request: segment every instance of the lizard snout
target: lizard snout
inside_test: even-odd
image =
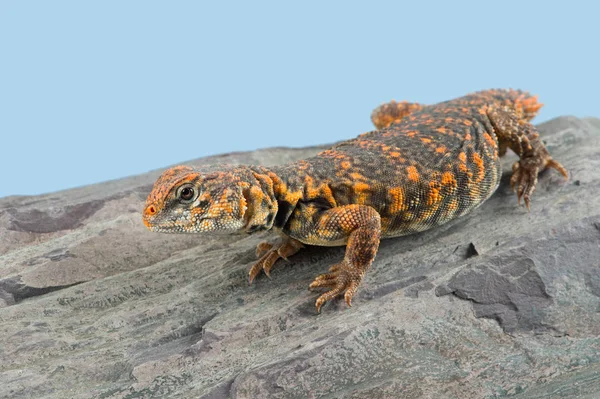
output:
[[[143,222],[146,227],[150,228],[151,224],[149,220],[157,213],[157,209],[156,205],[152,204],[148,204],[144,209],[142,214],[143,216]]]

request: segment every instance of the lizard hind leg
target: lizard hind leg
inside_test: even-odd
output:
[[[297,253],[300,249],[304,247],[302,243],[290,237],[285,237],[278,242],[274,244],[263,242],[258,245],[256,249],[256,255],[259,259],[252,267],[249,272],[249,283],[251,283],[262,270],[269,278],[271,269],[279,258],[283,258],[285,261],[289,257]]]
[[[379,106],[372,111],[371,120],[377,129],[382,129],[387,127],[394,123],[396,123],[411,113],[421,109],[423,106],[417,103],[410,103],[406,101],[398,102],[392,100],[392,101]]]
[[[525,120],[519,118],[515,112],[508,108],[488,107],[487,112],[499,142],[501,156],[508,146],[521,158],[512,166],[513,172],[510,181],[512,188],[516,191],[519,203],[524,200],[525,205],[529,210],[531,196],[536,187],[538,173],[548,168],[557,169],[567,180],[568,172],[560,163],[554,160],[540,138],[535,126]]]

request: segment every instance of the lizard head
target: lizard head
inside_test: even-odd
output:
[[[199,170],[186,166],[176,166],[165,171],[156,181],[147,199],[143,213],[143,222],[151,231],[169,233],[231,232],[245,229],[250,231],[264,227],[269,228],[276,209],[264,207],[271,202],[269,193],[265,193],[261,184],[247,167],[236,167],[224,165],[218,165]]]
[[[151,231],[171,233],[196,233],[218,231],[234,231],[243,228],[245,224],[244,216],[247,208],[246,200],[242,192],[242,188],[233,174],[224,172],[212,172],[204,173],[187,166],[177,166],[167,170],[157,179],[152,190],[147,199],[143,214],[143,222]]]

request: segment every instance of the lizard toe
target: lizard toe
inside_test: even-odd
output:
[[[257,258],[261,258],[265,253],[269,251],[273,248],[273,244],[270,243],[265,241],[258,244],[256,248],[256,256]]]
[[[561,164],[553,159],[549,159],[546,164],[546,168],[552,168],[556,170],[566,179],[568,179],[568,173],[565,167]]]
[[[321,307],[328,301],[344,294],[346,305],[351,306],[351,301],[353,296],[357,290],[362,280],[362,274],[344,262],[342,262],[335,265],[330,268],[330,273],[320,275],[316,277],[314,281],[310,284],[309,289],[320,288],[330,288],[330,290],[319,296],[315,304],[317,312],[320,312]]]
[[[270,271],[277,261],[278,259],[283,258],[285,261],[290,256],[294,254],[304,246],[298,241],[291,238],[286,238],[275,244],[263,242],[258,245],[256,249],[256,254],[259,259],[252,267],[249,272],[249,283],[252,283],[255,278],[263,271],[267,277],[270,277]]]
[[[536,187],[539,168],[537,164],[526,159],[516,162],[513,166],[513,174],[510,181],[512,188],[517,194],[518,203],[520,204],[522,200],[529,211],[531,197]]]
[[[253,281],[260,272],[263,271],[267,277],[270,277],[270,271],[274,265],[276,261],[281,257],[276,250],[270,250],[265,253],[262,256],[252,267],[249,272],[249,282],[252,283]]]

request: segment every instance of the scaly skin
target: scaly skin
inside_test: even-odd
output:
[[[346,245],[345,259],[314,280],[309,288],[328,288],[316,301],[317,312],[327,300],[343,294],[348,305],[375,257],[381,238],[396,237],[426,230],[467,214],[491,196],[498,186],[502,171],[499,159],[510,147],[520,158],[513,166],[511,184],[528,209],[540,170],[554,168],[567,178],[567,170],[551,157],[530,121],[541,107],[536,98],[517,90],[486,90],[431,106],[405,102],[384,104],[373,111],[371,119],[378,129],[337,145],[310,158],[278,167],[217,165],[202,169],[179,166],[166,170],[156,182],[148,198],[143,214],[144,223],[152,232],[203,233],[240,230],[250,232],[267,229],[276,229],[283,238],[275,244],[261,243],[257,249],[258,262],[249,271],[250,282],[262,271],[268,275],[276,260],[294,255],[304,244],[326,246]]]

